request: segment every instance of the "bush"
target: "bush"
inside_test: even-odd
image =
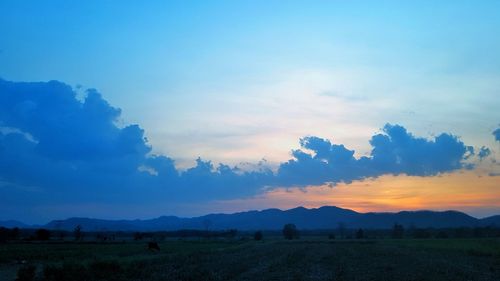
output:
[[[19,239],[20,235],[20,229],[17,227],[12,228],[9,232],[8,235],[8,236],[10,240],[15,240]]]
[[[295,225],[293,224],[285,224],[283,228],[283,234],[284,238],[290,240],[299,238],[299,233]]]
[[[143,234],[139,232],[135,232],[134,235],[134,241],[139,241],[143,239]]]
[[[81,225],[77,225],[73,231],[73,233],[75,241],[79,241],[83,239],[83,234]]]
[[[36,267],[33,265],[25,265],[18,269],[16,281],[30,281],[34,280],[36,271]]]
[[[45,241],[50,239],[51,233],[49,230],[41,228],[42,229],[38,229],[35,234],[37,240]]]
[[[8,240],[8,238],[9,230],[7,228],[1,227],[0,228],[0,242],[4,242],[4,241]]]
[[[360,228],[356,233],[356,239],[363,239],[364,237],[364,231]]]
[[[261,241],[263,239],[263,235],[261,231],[256,231],[254,234],[254,240],[259,241]]]
[[[401,224],[395,223],[392,230],[392,238],[396,239],[400,239],[403,238],[404,234],[404,228]]]

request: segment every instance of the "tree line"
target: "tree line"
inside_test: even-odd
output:
[[[401,224],[395,222],[391,229],[362,229],[364,228],[351,229],[342,223],[338,225],[337,229],[331,230],[299,230],[295,224],[290,223],[284,225],[281,231],[263,231],[261,230],[253,232],[243,231],[241,232],[236,229],[222,230],[202,230],[190,229],[171,231],[139,232],[127,232],[119,231],[115,232],[101,231],[86,231],[78,224],[72,231],[56,230],[51,230],[43,228],[35,229],[21,229],[16,227],[10,228],[0,227],[0,242],[11,241],[55,241],[59,240],[64,241],[99,241],[103,242],[110,241],[114,241],[118,237],[123,240],[132,240],[136,241],[147,240],[163,240],[167,238],[222,238],[233,239],[237,237],[242,238],[249,236],[258,241],[263,240],[265,235],[273,237],[280,236],[288,240],[298,239],[302,236],[324,236],[330,239],[385,239],[389,238],[396,239],[418,239],[437,238],[441,239],[452,238],[475,238],[500,237],[500,228],[492,226],[476,227],[441,228],[419,228],[412,225],[405,227]]]

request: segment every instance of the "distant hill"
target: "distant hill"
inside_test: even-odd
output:
[[[496,215],[494,216],[493,216],[481,219],[481,221],[483,224],[484,225],[488,225],[500,227],[500,215]]]
[[[0,225],[1,227],[12,228],[18,227],[19,228],[26,228],[30,226],[28,225],[23,223],[15,220],[7,220],[3,221],[0,221]]]
[[[422,228],[431,227],[435,228],[450,227],[469,227],[495,225],[500,227],[500,215],[479,219],[470,216],[464,213],[456,211],[404,211],[396,213],[359,213],[352,210],[331,206],[324,207],[308,209],[303,207],[299,207],[287,210],[271,209],[233,213],[234,214],[211,214],[203,216],[190,218],[183,218],[172,216],[163,216],[155,219],[139,220],[107,220],[87,218],[71,218],[63,220],[54,220],[43,226],[36,226],[51,229],[72,230],[79,224],[86,231],[154,231],[187,229],[218,230],[234,228],[240,230],[280,230],[285,223],[295,223],[299,229],[336,229],[341,222],[348,228],[389,229],[396,223],[409,227],[413,226]],[[30,226],[14,221],[0,221],[0,226],[9,227],[21,227],[26,228]]]
[[[454,227],[470,226],[470,227],[482,225],[481,220],[478,219],[457,211],[445,211],[441,212],[429,211],[404,211],[396,213],[364,213],[351,223],[354,227],[371,228],[391,228],[396,222],[404,226],[427,227],[439,228]]]

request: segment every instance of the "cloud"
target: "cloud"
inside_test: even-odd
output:
[[[376,177],[387,174],[397,175],[402,174],[414,176],[430,176],[465,168],[471,168],[470,164],[466,164],[465,160],[475,153],[471,146],[467,146],[456,137],[452,135],[443,133],[431,140],[415,137],[402,126],[388,124],[382,129],[383,133],[373,136],[370,142],[373,148],[370,155],[355,159],[353,150],[349,150],[342,145],[333,144],[329,141],[316,137],[308,137],[301,139],[301,147],[313,153],[308,153],[302,150],[296,150],[291,154],[296,158],[281,164],[277,175],[281,182],[288,185],[303,185],[344,182],[348,183],[369,177]]]
[[[499,128],[492,132],[493,136],[494,134],[495,140],[500,142],[500,128]]]
[[[280,164],[277,171],[273,172],[265,162],[257,164],[252,171],[222,164],[215,165],[211,162],[197,158],[195,166],[183,171],[176,168],[174,160],[164,155],[150,155],[151,147],[144,135],[144,130],[137,125],[118,126],[120,120],[121,110],[112,106],[95,90],[88,90],[83,99],[78,99],[76,93],[69,85],[56,81],[29,83],[0,80],[0,180],[6,188],[0,188],[1,203],[30,204],[80,202],[118,203],[157,202],[193,202],[239,198],[251,196],[270,188],[345,183],[387,174],[398,175],[430,176],[471,167],[466,161],[474,152],[473,148],[466,145],[455,136],[444,133],[432,139],[415,137],[402,126],[386,124],[380,133],[371,138],[372,152],[367,156],[356,158],[355,151],[316,136],[308,136],[300,140],[300,149],[292,151],[292,159]],[[36,186],[36,193],[26,194],[26,190],[15,186]],[[486,150],[481,150],[478,157],[485,157]]]
[[[488,148],[484,146],[483,147],[482,146],[477,154],[478,156],[480,161],[482,160],[490,155],[491,155],[491,150]]]
[[[260,164],[256,171],[242,171],[237,167],[231,167],[221,164],[216,167],[209,161],[197,160],[196,166],[184,171],[177,170],[173,159],[160,155],[149,155],[151,148],[144,136],[144,131],[137,125],[117,126],[122,111],[109,105],[96,90],[88,90],[83,100],[77,99],[76,94],[69,86],[57,81],[30,83],[20,83],[0,80],[0,128],[0,177],[3,181],[19,185],[41,186],[46,192],[47,199],[64,201],[79,200],[111,201],[116,200],[130,201],[137,200],[207,200],[231,198],[256,194],[256,190],[271,181],[272,171]]]
[[[0,126],[15,129],[14,133],[0,134],[0,149],[2,156],[0,163],[2,170],[1,177],[8,181],[58,188],[62,186],[85,186],[111,184],[120,179],[122,175],[130,175],[135,173],[137,166],[143,162],[151,148],[145,141],[142,129],[136,125],[131,125],[121,128],[115,126],[121,111],[111,106],[94,90],[89,90],[83,102],[78,101],[75,93],[68,85],[55,81],[44,83],[16,83],[0,80]]]

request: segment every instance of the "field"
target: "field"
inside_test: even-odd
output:
[[[500,280],[500,239],[390,239],[368,240],[329,240],[325,238],[305,238],[289,241],[275,237],[263,241],[245,240],[178,240],[164,241],[159,244],[161,251],[148,251],[146,242],[102,243],[14,243],[0,244],[0,280],[15,280],[18,268],[27,268],[29,264],[36,266],[36,280],[220,280],[422,280]],[[26,264],[18,261],[25,260]]]

